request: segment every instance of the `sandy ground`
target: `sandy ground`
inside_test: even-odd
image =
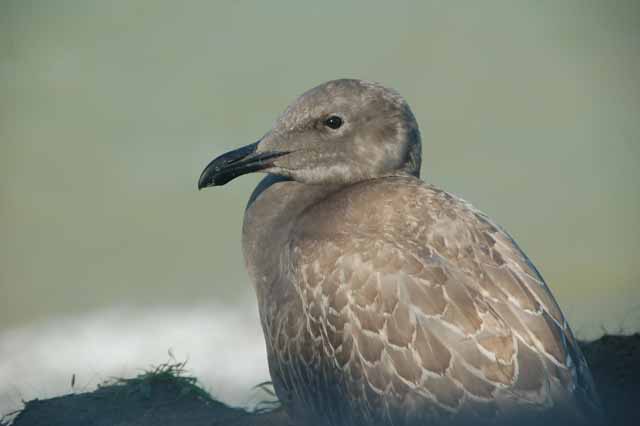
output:
[[[287,426],[286,416],[281,410],[249,413],[241,409],[233,408],[215,400],[197,385],[195,378],[184,376],[179,364],[161,366],[156,370],[131,379],[124,379],[102,386],[94,392],[71,394],[49,399],[28,401],[21,412],[15,415],[12,423],[7,418],[2,425],[25,426],[204,426],[220,425],[243,426]],[[581,343],[588,359],[607,414],[607,420],[610,425],[640,425],[640,410],[636,410],[636,405],[640,403],[640,334],[625,336],[606,335],[596,341]]]

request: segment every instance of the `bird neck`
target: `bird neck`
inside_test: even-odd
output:
[[[247,269],[256,292],[262,317],[264,318],[266,307],[276,305],[270,301],[277,300],[281,303],[295,295],[286,277],[279,276],[283,273],[279,267],[292,228],[300,214],[306,209],[340,189],[340,186],[328,185],[308,185],[277,176],[269,175],[258,184],[251,197],[245,212],[243,227],[243,252]]]

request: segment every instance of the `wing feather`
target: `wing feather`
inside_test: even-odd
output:
[[[542,405],[575,400],[570,392],[580,392],[597,407],[597,400],[585,361],[557,304],[542,277],[509,235],[463,201],[433,188],[424,186],[416,194],[412,209],[403,213],[404,221],[391,220],[383,212],[373,213],[349,229],[349,237],[319,238],[306,234],[292,242],[291,249],[297,273],[293,280],[301,297],[310,332],[323,338],[323,353],[345,380],[362,386],[363,397],[376,398],[391,407],[405,406],[417,410],[441,410],[492,416],[522,402]],[[370,233],[371,229],[381,229],[385,232]]]

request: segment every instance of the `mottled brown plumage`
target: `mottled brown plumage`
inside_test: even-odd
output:
[[[419,131],[407,104],[395,93],[372,83],[340,79],[311,90],[294,103],[256,147],[256,156],[274,155],[262,167],[272,174],[256,188],[245,214],[243,243],[247,266],[256,289],[274,385],[294,424],[335,426],[449,424],[471,421],[475,424],[557,420],[575,424],[584,423],[598,415],[599,407],[589,370],[563,314],[538,271],[507,233],[465,201],[419,180]],[[351,126],[338,135],[320,127],[326,115],[339,114]],[[227,173],[228,161],[222,166],[214,161],[215,174]]]

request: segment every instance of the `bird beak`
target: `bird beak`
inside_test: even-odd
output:
[[[253,144],[248,145],[226,153],[218,157],[211,161],[201,174],[198,183],[198,189],[223,185],[237,177],[245,174],[266,169],[274,165],[272,160],[288,153],[276,151],[266,152],[256,152],[260,141]]]

